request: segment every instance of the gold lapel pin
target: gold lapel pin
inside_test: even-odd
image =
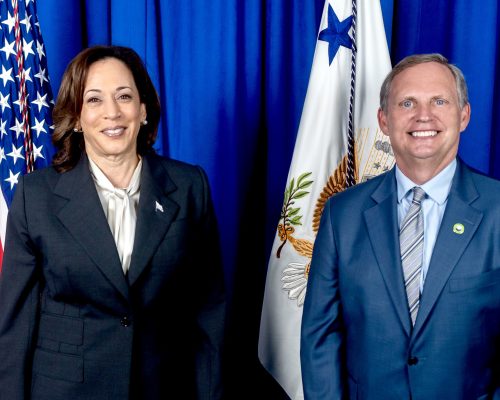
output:
[[[453,232],[460,235],[464,233],[465,229],[464,225],[460,223],[455,223],[453,227]]]

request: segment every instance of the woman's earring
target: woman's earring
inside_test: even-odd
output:
[[[73,127],[73,131],[76,133],[81,133],[82,131],[83,130],[79,130],[79,129],[75,127],[74,129]]]
[[[148,122],[146,119],[142,121],[141,124],[144,126],[148,124]]]

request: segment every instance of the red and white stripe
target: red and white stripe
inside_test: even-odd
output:
[[[3,195],[0,191],[0,272],[2,267],[3,251],[3,247],[5,242],[6,226],[8,209]]]

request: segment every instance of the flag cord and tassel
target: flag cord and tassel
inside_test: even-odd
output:
[[[15,28],[16,58],[18,66],[18,73],[20,84],[20,89],[19,93],[20,99],[20,104],[22,120],[22,127],[24,134],[24,144],[26,167],[26,172],[28,173],[33,172],[34,168],[33,145],[29,123],[27,100],[27,94],[24,67],[23,47],[21,35],[21,30],[19,18],[18,0],[12,0],[13,12],[14,10]]]
[[[356,184],[356,167],[354,125],[355,90],[356,84],[356,54],[357,56],[356,37],[357,7],[356,0],[352,0],[352,43],[351,48],[352,52],[351,57],[351,78],[349,106],[348,131],[348,135],[347,139],[348,145],[347,160],[346,183],[346,188]]]

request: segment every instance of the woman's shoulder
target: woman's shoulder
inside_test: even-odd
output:
[[[183,161],[163,156],[155,153],[151,153],[144,156],[145,159],[153,166],[157,164],[162,166],[166,168],[173,169],[178,168],[187,170],[196,169],[197,167],[196,165]]]
[[[206,174],[202,167],[182,161],[165,157],[155,154],[150,154],[144,157],[153,173],[156,173],[160,171],[164,171],[175,181],[182,180],[180,181],[192,180],[197,181],[201,178],[206,180]]]
[[[14,188],[15,192],[13,198],[13,205],[17,198],[24,200],[22,201],[31,204],[37,204],[39,205],[45,202],[50,198],[58,179],[59,174],[58,174],[53,167],[43,167],[45,168],[38,169],[30,173],[19,176],[16,187]]]
[[[37,186],[41,185],[43,186],[51,182],[55,182],[60,174],[52,166],[48,166],[43,168],[35,170],[33,172],[25,174],[23,177],[24,184],[32,186],[32,185]]]

